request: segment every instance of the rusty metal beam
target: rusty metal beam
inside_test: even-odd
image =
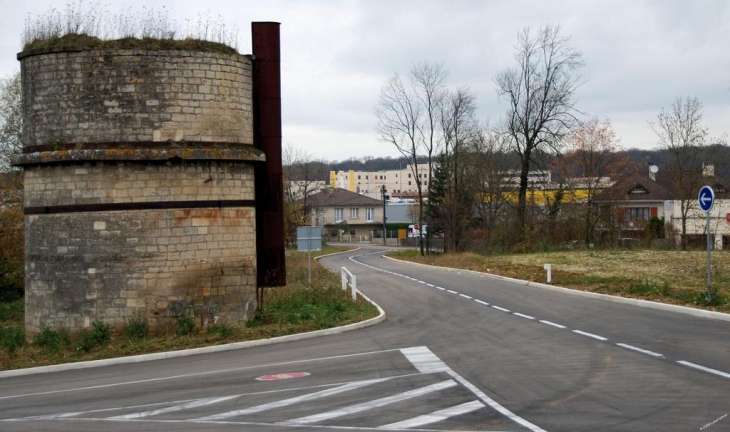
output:
[[[261,287],[286,286],[282,159],[281,93],[280,54],[280,24],[273,22],[253,22],[252,27],[252,40],[254,60],[253,69],[254,146],[263,151],[267,162],[255,164],[257,271],[257,285]]]

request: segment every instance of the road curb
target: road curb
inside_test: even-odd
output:
[[[0,378],[5,378],[81,369],[142,362],[175,358],[202,354],[215,353],[301,340],[343,333],[369,327],[384,321],[387,317],[384,311],[377,303],[358,290],[358,294],[377,308],[379,315],[367,320],[342,326],[302,333],[271,338],[240,342],[183,350],[114,358],[36,367],[30,368],[0,371]],[[322,257],[351,252],[352,250],[321,256]]]
[[[616,303],[630,304],[636,306],[684,314],[702,318],[719,320],[724,321],[730,321],[730,314],[693,308],[684,306],[654,302],[646,300],[636,299],[578,290],[536,282],[528,281],[466,269],[459,269],[432,265],[402,260],[385,255],[382,255],[386,258],[391,260],[450,271],[474,273],[478,275],[506,281],[527,286],[532,286],[543,289],[579,296],[599,299]]]

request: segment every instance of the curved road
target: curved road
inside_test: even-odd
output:
[[[730,321],[705,318],[561,292],[470,272],[431,268],[383,258],[383,248],[372,247],[321,259],[332,270],[344,266],[357,276],[358,288],[384,308],[389,319],[374,327],[338,335],[227,352],[172,359],[0,379],[0,430],[253,430],[448,430],[585,431],[730,430]]]

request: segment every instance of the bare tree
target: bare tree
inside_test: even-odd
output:
[[[506,154],[507,140],[505,135],[493,130],[487,129],[480,135],[475,154],[476,158],[475,165],[475,173],[476,197],[475,208],[482,226],[485,232],[487,245],[490,248],[494,240],[495,229],[499,221],[503,219],[504,214],[510,203],[509,195],[514,192],[513,187],[504,183],[505,175],[505,167],[508,166]]]
[[[624,173],[629,165],[629,158],[620,145],[619,140],[608,119],[602,122],[595,117],[590,119],[577,129],[571,133],[567,140],[567,151],[565,155],[555,159],[556,171],[561,178],[560,183],[566,185],[566,193],[574,195],[580,190],[581,195],[572,197],[582,202],[582,216],[584,223],[584,242],[587,247],[593,240],[594,230],[600,219],[599,207],[596,197],[609,184],[607,180]]]
[[[536,150],[557,151],[561,147],[564,136],[578,123],[576,116],[577,112],[574,106],[575,91],[580,84],[580,76],[576,73],[584,64],[581,52],[569,45],[570,38],[561,35],[559,26],[542,27],[534,37],[529,28],[523,29],[518,35],[518,40],[515,50],[516,67],[501,71],[495,78],[500,98],[506,99],[509,105],[503,125],[504,132],[510,137],[510,146],[520,159],[520,177],[518,193],[517,220],[520,238],[524,232],[529,171],[534,162],[533,155]]]
[[[680,204],[682,239],[682,249],[686,248],[686,237],[687,219],[690,212],[695,206],[696,197],[695,192],[699,187],[703,174],[700,167],[708,136],[708,130],[702,123],[702,103],[694,96],[684,98],[677,97],[668,109],[662,108],[657,117],[657,123],[650,123],[651,128],[657,135],[660,146],[671,154],[671,169],[662,174],[670,181],[672,186],[679,196]]]
[[[427,154],[428,168],[428,182],[430,185],[433,167],[433,157],[436,150],[437,139],[436,135],[438,126],[438,116],[446,94],[445,85],[448,75],[442,64],[432,64],[425,62],[414,65],[410,72],[411,80],[416,95],[423,107],[424,118],[422,134],[424,138],[424,148]]]
[[[411,168],[419,196],[419,223],[423,223],[423,179],[419,176],[418,163],[418,151],[423,148],[422,124],[423,120],[423,107],[414,91],[406,89],[397,72],[393,77],[387,80],[380,92],[380,97],[375,112],[377,120],[377,132],[380,140],[392,144],[403,156]],[[421,254],[425,255],[423,242],[421,240],[420,245]]]
[[[440,162],[440,176],[438,188],[440,209],[430,206],[433,214],[440,214],[445,236],[445,249],[459,250],[463,243],[463,238],[472,215],[475,186],[473,181],[466,181],[475,179],[473,172],[475,167],[470,156],[474,155],[480,138],[480,131],[478,123],[475,118],[476,107],[475,98],[469,89],[465,87],[460,87],[446,97],[440,112],[440,123],[444,147]]]
[[[0,80],[0,171],[9,171],[11,168],[10,162],[12,157],[19,154],[22,150],[23,117],[22,114],[22,94],[20,73],[18,72],[9,77]]]
[[[300,148],[287,144],[283,152],[283,160],[284,206],[286,240],[288,244],[294,244],[296,239],[296,227],[311,224],[311,219],[307,220],[310,211],[308,203],[309,197],[318,191],[324,183],[327,175],[324,162],[314,160],[310,154]]]

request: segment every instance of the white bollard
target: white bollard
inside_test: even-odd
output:
[[[356,277],[354,274],[352,277],[352,299],[356,301],[357,295],[356,281]]]
[[[544,268],[547,272],[547,283],[551,283],[551,264],[546,264],[548,263],[544,264]]]

